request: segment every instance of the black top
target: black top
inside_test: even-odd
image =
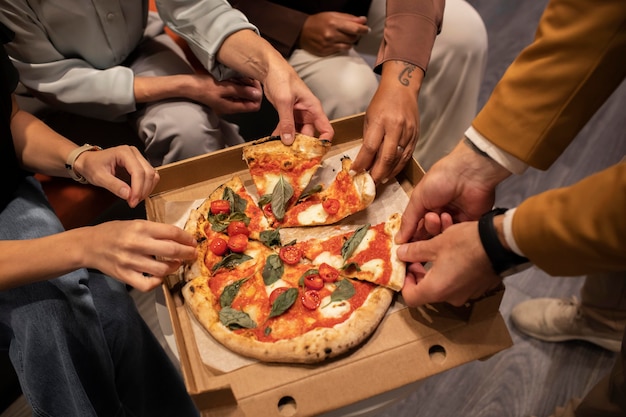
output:
[[[0,69],[1,73],[0,92],[0,115],[1,119],[0,128],[0,165],[2,172],[2,181],[0,181],[0,211],[4,209],[9,202],[13,199],[15,191],[23,178],[29,174],[20,168],[16,154],[10,127],[12,104],[11,96],[17,86],[19,78],[17,71],[11,62],[4,48],[0,46]],[[0,22],[0,43],[5,44],[13,39],[14,33]]]

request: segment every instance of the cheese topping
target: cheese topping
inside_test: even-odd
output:
[[[307,225],[308,224],[319,224],[324,223],[328,216],[328,214],[323,208],[322,203],[316,204],[309,207],[297,215],[299,224]]]
[[[338,318],[350,311],[350,304],[347,300],[333,302],[329,304],[331,297],[327,296],[322,299],[321,304],[322,307],[319,308],[319,311],[322,316],[326,318]]]
[[[316,265],[321,265],[322,263],[326,263],[331,266],[337,269],[341,268],[344,262],[341,255],[332,255],[330,252],[326,251],[319,254],[316,258],[312,260],[312,263]]]
[[[375,280],[379,280],[382,276],[384,271],[384,261],[378,257],[377,259],[373,259],[361,265],[360,264],[360,269],[366,272],[370,272]]]

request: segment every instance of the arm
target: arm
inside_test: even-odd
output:
[[[626,13],[626,6],[623,2],[605,3],[599,8],[596,2],[585,0],[578,1],[575,12],[568,1],[551,0],[541,21],[537,38],[514,62],[473,124],[476,130],[499,148],[515,156],[521,161],[541,168],[549,166],[556,156],[573,138],[589,116],[595,112],[609,93],[624,77],[625,68],[620,62],[626,51],[626,36],[620,26]],[[475,219],[492,206],[495,186],[507,177],[506,170],[490,158],[460,146],[435,164],[415,189],[404,216],[398,239],[401,243],[442,233],[427,241],[409,243],[397,252],[400,258],[412,262],[403,291],[412,305],[445,300],[458,304],[478,295],[495,283],[497,277],[493,272],[482,277],[466,272],[475,270],[484,273],[487,257],[481,247],[474,221],[452,225],[452,219],[462,222]],[[572,248],[573,234],[556,232],[561,226],[574,227],[570,233],[581,233],[592,239],[596,232],[578,230],[578,221],[588,229],[590,221],[600,226],[604,237],[612,238],[606,227],[623,227],[624,219],[615,218],[614,206],[623,218],[623,199],[610,204],[611,210],[605,210],[605,205],[596,205],[597,211],[593,213],[585,209],[590,217],[578,219],[578,208],[562,206],[559,200],[581,202],[583,192],[568,189],[563,196],[554,191],[522,204],[513,218],[514,237],[525,256],[549,270],[565,274],[563,253],[571,251],[581,256],[581,264],[575,264],[578,271],[588,271],[598,267],[598,260],[582,245]],[[612,247],[605,257],[611,269],[615,264],[614,250],[622,245],[623,240],[613,238]],[[427,273],[420,268],[426,257],[434,261],[433,267]],[[540,237],[528,226],[531,214],[542,233]],[[575,16],[585,21],[575,26],[568,24]],[[613,191],[623,194],[623,184]],[[547,208],[560,211],[556,213],[542,211]],[[545,246],[546,241],[554,241],[550,247]],[[614,187],[608,179],[607,189]],[[463,154],[470,158],[463,163]]]
[[[521,53],[507,70],[488,101],[473,122],[473,127],[496,146],[538,169],[547,169],[561,153],[626,76],[626,68],[621,57],[626,56],[626,32],[623,27],[626,6],[625,2],[610,2],[599,4],[593,1],[581,0],[573,3],[557,0],[549,3],[540,22],[535,41]],[[575,21],[584,21],[585,24],[571,25]]]
[[[294,9],[266,0],[230,0],[233,7],[241,11],[260,32],[261,36],[265,39],[286,58],[289,57],[297,45],[300,34],[305,21],[309,15]]]
[[[266,96],[276,109],[279,117],[279,124],[272,134],[280,134],[285,144],[291,144],[296,130],[309,135],[316,135],[323,139],[331,139],[334,133],[328,119],[324,114],[320,103],[284,58],[265,40],[258,35],[242,14],[225,3],[207,0],[199,2],[192,0],[180,0],[175,3],[164,0],[157,0],[157,6],[161,15],[171,29],[188,42],[192,50],[207,69],[217,76],[224,76],[226,68],[231,68],[248,77],[260,81],[264,88]],[[194,13],[189,12],[189,8],[193,9]],[[197,36],[198,32],[204,36]]]
[[[79,268],[95,268],[141,290],[149,290],[160,284],[161,278],[175,271],[180,265],[182,259],[192,259],[195,255],[195,242],[192,236],[172,225],[137,220],[124,222],[110,222],[91,227],[84,227],[41,238],[13,241],[0,241],[0,262],[3,266],[3,273],[0,279],[0,290],[56,277]],[[158,174],[135,148],[123,146],[102,151],[83,153],[76,161],[76,169],[92,183],[104,186],[134,206],[149,194],[158,180]],[[17,104],[13,98],[13,111],[11,119],[11,131],[18,159],[24,167],[52,175],[69,176],[64,166],[67,156],[77,145],[53,131],[35,117],[18,109]],[[130,186],[114,176],[119,167],[130,173]]]
[[[384,182],[398,173],[411,158],[419,137],[419,120],[418,97],[436,35],[440,29],[443,16],[443,2],[436,0],[422,2],[388,1],[384,35],[379,52],[375,70],[381,73],[381,81],[375,95],[367,109],[364,130],[364,140],[363,145],[353,164],[354,171],[369,170],[376,182]]]

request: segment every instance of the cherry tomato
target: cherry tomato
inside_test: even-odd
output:
[[[306,290],[301,296],[301,301],[305,308],[310,310],[314,310],[319,307],[321,303],[321,299],[318,291],[314,290]]]
[[[329,199],[325,199],[322,203],[323,209],[329,214],[334,215],[332,214],[337,214],[340,208],[340,204],[339,200],[332,198],[327,198]]]
[[[286,246],[280,248],[279,255],[280,259],[285,263],[289,265],[295,265],[299,263],[303,255],[301,250],[297,247],[293,246]]]
[[[271,218],[272,216],[273,218],[273,213],[271,205],[271,203],[270,203],[263,205],[263,210],[266,216]]]
[[[304,279],[304,283],[306,287],[307,288],[313,290],[319,290],[323,288],[324,286],[324,280],[317,274],[313,274],[311,275],[307,275]]]
[[[270,305],[272,305],[275,301],[280,295],[288,290],[288,287],[280,287],[275,289],[270,293],[269,298]]]
[[[230,202],[227,200],[216,200],[211,202],[210,208],[210,212],[215,215],[220,214],[229,214],[231,210],[230,207]]]
[[[322,281],[332,283],[337,281],[339,277],[339,271],[335,268],[326,263],[323,263],[318,266],[319,276],[324,280]]]
[[[240,253],[244,252],[248,244],[248,237],[244,234],[237,234],[229,237],[227,244],[228,248],[233,252]]]
[[[229,236],[234,236],[240,234],[244,234],[242,235],[248,236],[250,235],[250,231],[247,225],[242,221],[234,221],[230,222],[227,228],[227,232]]]
[[[225,254],[228,249],[228,244],[226,240],[220,237],[215,237],[210,243],[209,249],[216,255],[221,256]]]

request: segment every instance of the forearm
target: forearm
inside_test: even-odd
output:
[[[234,7],[243,12],[253,25],[257,27],[263,37],[285,57],[289,57],[296,47],[304,23],[309,15],[294,9],[270,1],[262,0],[231,0],[230,2]]]
[[[276,49],[272,47],[269,43],[254,32],[249,30],[242,30],[231,35],[224,42],[218,53],[218,60],[225,65],[236,70],[242,74],[265,83],[270,71],[280,68],[291,71],[291,68]]]
[[[387,2],[387,9],[383,41],[379,50],[375,69],[380,70],[380,65],[389,60],[398,60],[411,63],[426,71],[429,63],[432,49],[437,34],[440,30],[443,18],[444,0],[413,1],[396,0]]]
[[[66,177],[70,177],[65,167],[66,158],[77,145],[71,141],[60,135],[50,128],[40,120],[26,112],[19,110],[14,115],[11,120],[11,130],[18,158],[25,169],[35,172],[38,172],[53,176]]]
[[[197,76],[184,74],[186,75],[178,75],[154,77],[135,77],[133,87],[135,99],[137,103],[147,103],[174,98],[186,98],[194,100],[201,89],[201,85],[197,80]]]
[[[382,72],[379,87],[381,89],[388,89],[403,94],[407,94],[417,100],[424,76],[424,71],[416,65],[407,62],[396,60],[392,60],[384,63],[382,67]]]
[[[626,164],[621,163],[589,177],[571,186],[544,192],[528,199],[517,207],[512,223],[512,231],[514,239],[522,253],[541,269],[553,275],[579,275],[594,272],[621,271],[626,268],[626,204]]]
[[[83,261],[84,255],[84,248],[89,246],[89,228],[79,228],[45,237],[36,239],[9,241],[0,241],[0,264],[4,266],[0,278],[0,291],[10,288],[34,282],[55,278],[69,272],[85,266]]]
[[[598,2],[591,0],[573,2],[557,0],[550,2],[540,22],[536,40],[520,54],[508,69],[494,90],[490,98],[473,122],[474,128],[495,145],[534,167],[540,169],[546,169],[553,163],[602,104],[626,77],[626,67],[622,64],[626,51],[626,34],[623,28],[623,20],[626,13],[626,2]],[[585,15],[586,24],[572,25],[581,15]]]

